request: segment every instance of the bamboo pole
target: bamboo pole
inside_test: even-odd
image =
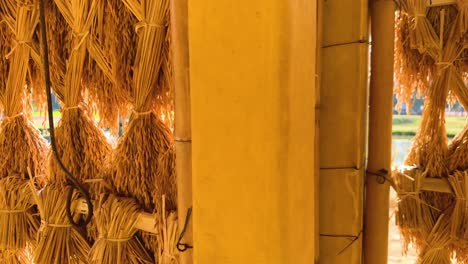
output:
[[[369,153],[366,183],[366,202],[364,230],[364,263],[371,263],[380,264],[387,263],[388,247],[389,196],[390,185],[387,181],[382,184],[374,174],[383,169],[387,172],[391,172],[391,154],[393,91],[394,38],[394,19],[395,5],[393,0],[370,0],[371,12],[371,24],[372,44],[370,93],[369,134]]]
[[[430,6],[438,6],[447,5],[456,4],[457,2],[457,0],[426,0],[428,1]]]
[[[189,72],[188,26],[188,0],[179,0],[177,1],[171,1],[171,19],[172,33],[174,78],[175,92],[175,133],[176,155],[176,166],[178,193],[178,208],[179,224],[180,230],[184,227],[187,211],[192,205],[192,162],[191,157],[192,153],[191,136],[191,112],[190,95]],[[181,242],[189,245],[193,245],[192,229],[192,222],[190,218],[183,240]],[[193,263],[192,249],[180,253],[180,264],[189,264]]]

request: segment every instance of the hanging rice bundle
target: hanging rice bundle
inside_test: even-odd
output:
[[[110,0],[105,2],[107,2],[108,10],[113,10],[116,14],[112,17],[107,17],[110,21],[106,22],[106,26],[109,23],[114,23],[116,27],[116,34],[108,34],[106,38],[106,47],[112,58],[112,66],[117,84],[117,91],[122,94],[129,104],[134,104],[134,100],[132,93],[134,68],[133,67],[135,60],[137,49],[135,48],[137,44],[137,35],[135,31],[135,26],[138,22],[131,12],[121,0]]]
[[[468,32],[468,1],[466,0],[458,0],[457,3],[457,7],[459,11],[460,15],[459,24],[460,24],[459,28],[461,33],[463,34],[467,34],[465,33]]]
[[[459,263],[465,263],[468,259],[468,210],[466,210],[467,206],[468,196],[468,180],[467,182],[468,172],[466,171],[458,171],[453,174],[449,176],[448,180],[453,191],[455,198],[451,220],[450,236],[453,241],[454,247],[455,252],[456,250],[456,256]]]
[[[406,165],[416,165],[419,169],[423,170],[427,177],[445,177],[449,174],[445,164],[445,160],[447,156],[447,139],[445,127],[445,102],[447,95],[447,86],[451,75],[443,74],[434,82],[425,98],[424,111],[422,117],[421,124],[414,139],[409,153],[405,161]]]
[[[134,198],[148,212],[156,211],[161,212],[161,196],[166,194],[168,211],[176,209],[176,181],[174,172],[175,162],[175,153],[172,134],[170,130],[164,123],[154,109],[155,104],[165,91],[158,86],[161,82],[159,73],[164,62],[166,49],[164,47],[167,35],[166,25],[169,21],[169,0],[141,2],[129,0],[123,2],[139,21],[135,27],[138,35],[137,52],[135,61],[132,88],[132,93],[134,108],[130,121],[111,159],[109,169],[109,176],[117,192],[121,195]],[[157,241],[153,236],[145,235],[144,239],[146,247],[151,250],[154,255],[157,250]]]
[[[45,171],[45,157],[47,153],[47,143],[34,126],[31,121],[26,118],[23,114],[18,114],[13,117],[6,116],[0,127],[0,178],[18,174],[25,175],[28,167],[32,169],[36,177],[39,177],[38,181],[42,184]]]
[[[428,13],[430,24],[434,34],[436,32],[434,28],[438,27],[439,31],[440,50],[436,56],[430,55],[435,59],[433,75],[425,94],[425,103],[421,123],[405,163],[414,167],[405,171],[394,173],[394,178],[400,199],[398,206],[397,219],[406,243],[413,243],[417,246],[419,254],[418,263],[449,263],[453,250],[458,248],[457,237],[462,232],[459,227],[461,219],[453,220],[453,216],[459,217],[461,211],[458,197],[451,194],[421,191],[423,182],[429,178],[449,178],[451,170],[446,162],[449,153],[447,145],[447,138],[445,128],[445,109],[449,90],[455,91],[465,89],[459,69],[459,59],[464,49],[458,23],[460,16],[454,16],[452,7],[448,9],[439,9],[438,17],[433,9]]]
[[[80,106],[75,108],[67,109],[62,112],[62,117],[56,130],[57,145],[58,151],[58,155],[69,171],[78,178],[81,182],[85,182],[87,179],[98,178],[101,173],[103,161],[110,151],[110,148],[105,137],[101,131],[96,127],[91,119]],[[49,182],[60,182],[64,183],[66,180],[66,175],[56,161],[54,157],[50,156],[50,167],[51,171],[49,178]]]
[[[394,74],[395,78],[394,93],[397,97],[397,104],[395,107],[398,112],[401,112],[402,103],[406,103],[407,114],[411,114],[410,111],[413,99],[423,96],[427,90],[430,81],[431,81],[434,69],[434,61],[430,56],[422,54],[417,50],[411,48],[410,43],[409,36],[411,21],[411,17],[402,10],[396,13],[395,30],[395,47]]]
[[[82,81],[85,64],[87,57],[87,43],[88,32],[92,25],[96,10],[95,0],[88,4],[87,1],[66,1],[56,0],[57,6],[63,16],[74,32],[73,45],[67,65],[63,87],[55,86],[56,92],[62,96],[62,117],[56,130],[56,136],[58,151],[58,155],[63,162],[66,168],[82,182],[86,180],[100,175],[104,158],[110,152],[110,147],[102,131],[97,128],[90,116],[87,112],[86,107],[83,103],[83,88]],[[66,178],[64,173],[57,163],[55,159],[51,157],[50,161],[51,165],[50,181],[55,182],[65,182]]]
[[[70,30],[66,23],[67,23],[61,14],[53,0],[44,0],[45,9],[46,29],[47,33],[49,65],[50,69],[51,82],[54,89],[54,93],[61,103],[64,99],[63,91],[64,93],[66,66],[66,61],[70,56],[70,50],[72,34],[69,32]]]
[[[12,46],[11,44],[12,38],[12,32],[6,23],[0,23],[0,94],[5,94],[6,86],[7,81],[9,72],[9,62],[6,56],[10,51]],[[3,102],[0,101],[0,109],[3,113]],[[0,7],[0,18],[4,17],[3,16]]]
[[[29,204],[31,192],[24,189],[24,180],[28,179],[27,167],[33,172],[31,176],[36,178],[42,185],[44,172],[44,161],[47,150],[46,142],[27,117],[28,101],[25,87],[31,59],[31,45],[38,19],[37,3],[33,1],[24,1],[8,0],[1,3],[0,8],[3,22],[12,33],[5,34],[6,27],[1,27],[3,39],[8,36],[11,42],[10,50],[6,56],[9,64],[3,66],[1,78],[5,78],[4,70],[8,70],[8,77],[0,93],[0,100],[3,106],[5,117],[0,126],[0,185],[3,190],[0,199],[0,224],[4,226],[0,239],[0,249],[3,255],[9,255],[13,252],[16,256],[11,256],[12,261],[20,259],[26,261],[23,255],[26,247],[34,244],[35,234],[38,224],[38,220],[34,210]],[[8,41],[3,40],[3,45]],[[0,50],[5,51],[3,46]]]
[[[138,214],[141,209],[132,198],[121,198],[111,195],[96,209],[95,216],[99,233],[99,237],[93,246],[90,252],[90,258],[89,263],[103,264],[126,263],[130,264],[137,263],[153,263],[152,259],[140,241],[135,235],[137,231],[135,224],[138,219]]]
[[[62,85],[52,86],[62,102],[62,117],[55,131],[55,135],[57,150],[57,155],[67,170],[73,174],[80,183],[84,184],[87,180],[100,177],[104,160],[110,151],[110,147],[103,133],[95,124],[84,103],[84,96],[83,81],[87,58],[87,38],[95,17],[96,8],[95,1],[65,1],[55,0],[56,6],[64,20],[70,27],[73,34],[73,39],[67,43],[72,43]],[[49,155],[49,165],[48,182],[64,187],[67,183],[67,176],[52,152]],[[48,237],[39,237],[39,243],[54,243],[53,247],[64,248],[68,243],[74,243],[82,244],[83,237],[77,237],[86,234],[77,232],[72,238],[65,236],[72,229],[65,229],[66,232],[58,236],[53,242],[45,241]],[[53,37],[51,51],[57,52],[51,57],[57,56],[55,62],[57,67],[61,68],[61,51],[66,53],[66,49],[62,50],[56,47],[63,42],[53,43],[57,39]],[[61,196],[55,195],[45,196],[47,203],[66,203],[66,192],[62,192]],[[50,214],[66,215],[65,206],[59,209],[46,211],[47,215],[41,216],[47,218],[55,218],[60,216]],[[71,251],[67,253],[71,256],[76,254],[83,255],[84,248],[72,247],[80,252]],[[53,232],[47,229],[55,230],[53,226],[43,224],[40,229],[44,229],[44,233]],[[90,225],[88,236],[94,237],[96,232],[95,225]],[[59,80],[63,77],[59,74],[55,77]],[[52,18],[52,23],[61,20]],[[70,242],[69,239],[77,239],[75,242]],[[96,189],[90,193],[100,192]],[[49,184],[45,189],[52,188]],[[50,258],[46,255],[42,259]],[[53,254],[50,250],[47,254]]]
[[[125,68],[133,64],[135,53],[135,33],[133,29],[134,22],[127,22],[119,20],[127,20],[132,17],[127,9],[121,1],[113,0],[109,1],[105,0],[97,0],[97,20],[96,25],[92,30],[88,45],[88,50],[94,62],[90,63],[85,74],[88,81],[89,100],[100,114],[100,126],[110,128],[112,132],[117,133],[119,127],[118,120],[119,116],[126,117],[128,110],[128,103],[127,101],[130,96],[130,88],[132,70]]]
[[[153,112],[142,115],[134,115],[131,119],[129,124],[114,153],[111,161],[110,172],[111,179],[116,188],[117,192],[125,196],[135,198],[143,207],[146,211],[151,212],[156,210],[161,212],[161,204],[156,199],[164,194],[169,196],[167,209],[172,210],[176,210],[176,187],[174,171],[175,167],[175,155],[171,132],[159,118]],[[153,240],[145,240],[146,244],[149,248],[156,246]],[[153,252],[157,251],[153,247]]]
[[[448,148],[447,166],[450,172],[453,172],[457,170],[461,170],[462,171],[468,169],[468,155],[465,153],[468,153],[468,122],[462,131],[457,134],[451,142]],[[462,74],[460,74],[459,70],[452,67],[452,74],[453,86],[451,87],[458,100],[463,106],[466,109],[468,109],[468,89],[465,84]],[[458,43],[460,53],[464,50],[463,43]]]
[[[422,54],[427,54],[435,59],[438,55],[441,47],[439,41],[438,37],[432,26],[426,16],[428,5],[428,0],[407,0],[405,1],[401,1],[404,11],[405,9],[412,18],[410,26],[409,34],[410,44],[411,48],[416,49]]]
[[[428,236],[426,240],[427,244],[425,248],[421,251],[419,255],[418,264],[451,264],[451,249],[450,247],[451,239],[449,235],[447,235],[450,231],[450,218],[446,215],[442,214],[438,219]]]
[[[430,87],[426,96],[424,110],[422,117],[421,123],[408,156],[405,163],[409,165],[416,165],[431,177],[444,177],[448,176],[448,170],[445,161],[447,157],[447,138],[445,128],[445,112],[446,100],[449,88],[456,90],[462,89],[464,86],[459,73],[455,65],[464,48],[460,43],[460,35],[458,29],[459,23],[452,23],[448,40],[442,51],[436,61],[437,70],[435,79]],[[441,37],[445,34],[442,29]]]
[[[11,176],[0,179],[0,225],[3,225],[0,229],[0,241],[2,241],[0,248],[0,252],[19,251],[13,249],[22,249],[17,253],[22,254],[25,248],[34,244],[36,233],[39,226],[39,219],[33,215],[36,213],[31,203],[33,200],[33,194],[29,184],[29,180],[25,180],[23,176]]]
[[[398,170],[394,171],[392,176],[394,180],[396,189],[398,196],[398,202],[395,217],[397,226],[399,226],[401,234],[403,238],[403,248],[404,252],[407,252],[409,244],[413,244],[419,247],[420,241],[424,241],[425,235],[423,226],[431,226],[433,222],[432,217],[428,218],[426,217],[431,208],[421,200],[421,190],[422,184],[425,178],[420,171],[412,169],[408,169],[406,170]]]
[[[40,264],[49,264],[53,263],[70,264],[77,264],[86,263],[87,255],[90,249],[88,244],[80,230],[71,225],[66,215],[66,199],[64,199],[64,193],[67,193],[71,187],[66,187],[61,184],[47,184],[35,198],[38,206],[41,217],[41,225],[38,234],[38,242],[34,254],[35,263]],[[77,191],[72,196],[71,211],[75,212],[79,203]],[[74,214],[75,221],[80,217],[79,213]]]
[[[394,186],[398,196],[398,202],[395,216],[396,220],[396,224],[400,229],[403,239],[404,251],[406,253],[410,244],[416,247],[417,251],[421,253],[428,250],[428,242],[437,222],[443,213],[450,217],[451,207],[454,201],[453,196],[450,194],[428,192],[423,190],[423,185],[426,179],[425,175],[419,170],[412,167],[404,167],[404,168],[394,171],[392,176],[395,184]],[[450,239],[453,237],[450,232],[443,233],[444,239]]]

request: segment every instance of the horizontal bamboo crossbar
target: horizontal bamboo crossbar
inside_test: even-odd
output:
[[[428,191],[444,193],[452,193],[452,190],[449,183],[447,179],[439,178],[425,178],[421,189],[424,191]]]
[[[430,6],[438,6],[447,5],[456,4],[457,2],[457,0],[427,0]]]
[[[136,222],[135,224],[135,228],[144,231],[156,234],[158,233],[157,224],[157,219],[158,219],[157,215],[143,212],[140,212]],[[88,212],[88,207],[86,202],[85,199],[80,199],[76,209],[76,211],[85,214]]]
[[[158,224],[157,219],[158,219],[157,215],[144,212],[140,212],[136,222],[135,227],[136,229],[156,234],[158,233],[157,224]],[[88,213],[88,207],[86,202],[85,199],[79,199],[76,209],[76,212],[84,214]],[[32,204],[33,204],[37,203],[33,199]]]

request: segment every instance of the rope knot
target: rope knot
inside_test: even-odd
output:
[[[133,110],[133,112],[137,117],[146,115],[150,115],[152,113],[154,112],[152,110],[143,112],[139,112],[135,110]]]
[[[22,112],[15,115],[11,116],[6,116],[4,117],[3,122],[6,124],[11,122],[20,117],[24,116],[24,113]]]
[[[66,106],[62,107],[61,110],[63,112],[71,110],[84,110],[84,106],[80,105],[76,105],[78,106],[69,106],[71,107]]]
[[[86,32],[73,32],[73,37],[79,39],[78,44],[72,49],[74,50],[78,50],[85,42],[89,34],[89,31],[84,31]]]
[[[45,227],[60,228],[69,228],[73,226],[70,224],[56,224],[48,223],[47,221],[43,220],[41,220],[42,227],[47,228]]]
[[[133,237],[123,238],[113,238],[99,237],[99,239],[110,242],[119,243],[124,243],[129,241],[134,238]]]
[[[438,68],[439,72],[440,71],[447,69],[452,66],[454,66],[453,63],[454,62],[436,62],[435,64]]]
[[[147,28],[159,28],[163,29],[167,27],[167,25],[165,24],[163,24],[149,23],[146,21],[141,21],[136,24],[135,25],[135,32],[139,33],[140,29]]]

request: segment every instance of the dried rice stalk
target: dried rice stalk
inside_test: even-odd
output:
[[[433,58],[433,59],[437,59],[439,52],[441,48],[438,37],[429,21],[426,17],[426,14],[428,6],[428,0],[407,0],[402,2],[402,6],[408,13],[412,17],[410,29],[410,44],[411,48],[416,49],[422,54],[427,54]]]
[[[449,77],[446,73],[439,77],[431,88],[425,100],[425,107],[420,126],[414,139],[409,153],[405,161],[406,165],[415,165],[423,170],[427,177],[445,177],[449,174],[445,165],[445,161],[447,154],[447,139],[445,127],[445,102],[447,95],[447,88]]]
[[[459,23],[453,23],[449,36],[449,40],[445,44],[444,48],[436,61],[437,71],[434,82],[430,87],[426,96],[424,112],[423,113],[421,123],[408,156],[405,163],[409,165],[416,165],[427,173],[429,177],[448,177],[448,170],[445,162],[448,150],[447,145],[447,139],[445,127],[445,112],[446,100],[449,88],[456,90],[463,89],[464,85],[455,64],[464,49],[463,45],[460,45],[460,35],[458,29]],[[441,37],[444,33],[441,30]]]
[[[160,212],[161,205],[157,198],[164,194],[168,196],[168,207],[171,211],[176,209],[176,191],[177,193],[175,178],[175,151],[171,132],[157,116],[152,111],[148,114],[133,116],[124,134],[120,139],[118,145],[113,154],[110,164],[109,172],[111,179],[118,193],[127,197],[135,198],[144,209],[149,212],[155,211]],[[151,234],[143,235],[143,238],[147,249],[151,249],[153,253],[157,251],[155,238]]]
[[[165,195],[162,198],[162,208],[160,216],[159,227],[159,233],[157,234],[158,246],[157,259],[157,263],[164,264],[178,264],[178,253],[176,248],[178,237],[177,238],[178,228],[177,216],[176,212],[169,212],[169,216],[166,216]]]
[[[155,211],[160,212],[162,207],[160,197],[166,194],[168,210],[176,210],[176,184],[174,171],[175,161],[175,154],[172,133],[154,111],[154,105],[164,92],[159,85],[160,81],[160,73],[167,51],[164,47],[167,40],[167,32],[166,28],[169,18],[169,1],[167,0],[141,2],[136,0],[123,0],[126,6],[140,22],[134,25],[138,35],[137,50],[134,68],[132,97],[134,105],[134,113],[122,138],[121,138],[110,162],[109,175],[118,193],[135,199],[143,206],[146,211]],[[157,255],[157,240],[151,235],[143,234],[145,245],[153,254]]]
[[[16,251],[12,251],[0,252],[0,263],[5,264],[29,264],[34,262],[31,258],[30,253],[25,251],[26,250],[20,250]]]
[[[0,23],[0,94],[5,94],[6,86],[7,81],[9,72],[9,61],[6,57],[10,50],[11,49],[12,33],[10,29],[6,23]],[[0,110],[3,111],[3,102],[0,101]],[[0,19],[3,17],[1,9],[0,10]]]
[[[55,4],[64,20],[56,19],[58,21],[65,21],[70,28],[72,40],[65,42],[71,45],[68,59],[66,63],[65,74],[63,78],[64,85],[52,87],[61,98],[62,104],[62,117],[56,129],[57,154],[67,169],[83,184],[89,179],[100,178],[105,158],[111,150],[110,146],[102,131],[96,126],[84,103],[85,99],[86,70],[89,65],[88,47],[97,10],[97,2],[93,0],[89,1],[75,0],[55,0]],[[49,158],[50,165],[49,182],[65,184],[68,178],[51,152]],[[88,235],[93,238],[97,232],[92,222],[88,230]],[[57,51],[57,57],[68,50],[51,49]],[[61,59],[57,58],[56,63],[59,68],[62,64]],[[92,190],[91,195],[95,194],[99,190]],[[56,77],[60,80],[61,74]],[[64,30],[63,35],[68,35]],[[63,243],[60,239],[57,243]]]
[[[392,176],[395,183],[398,199],[397,209],[395,214],[396,224],[400,229],[403,239],[404,244],[403,248],[405,253],[406,253],[410,244],[414,244],[419,250],[424,247],[427,234],[431,229],[435,222],[432,215],[440,213],[440,209],[424,201],[424,195],[421,189],[422,184],[425,178],[421,171],[413,168],[410,168],[405,170],[395,170]]]
[[[111,149],[103,133],[94,123],[81,107],[62,110],[62,117],[55,131],[57,148],[57,154],[67,169],[82,183],[86,183],[87,180],[100,178],[104,167],[104,161]],[[49,155],[49,166],[50,172],[47,174],[49,182],[66,184],[67,178],[65,174],[55,158],[51,152]],[[93,220],[87,228],[89,238],[93,239],[97,237],[97,230]],[[102,186],[98,183],[90,186],[90,193],[93,198],[102,191]]]
[[[8,80],[7,79],[5,93],[0,96],[5,109],[5,115],[11,117],[12,117],[21,113],[25,107],[24,94],[25,90],[26,78],[29,66],[31,46],[32,39],[38,20],[38,12],[32,2],[28,3],[18,3],[13,21],[10,21],[9,27],[13,30],[14,39],[12,48],[6,57],[10,60]],[[16,0],[5,0],[5,2],[13,1],[16,5]]]
[[[407,14],[402,11],[396,13],[395,47],[394,73],[395,77],[394,94],[396,94],[398,102],[395,108],[397,111],[401,112],[402,103],[406,103],[407,107],[407,111],[406,114],[411,114],[410,112],[413,98],[423,96],[426,92],[433,74],[434,63],[432,58],[426,55],[420,54],[418,50],[412,49],[410,46],[409,33],[410,29],[411,19]]]
[[[463,129],[453,139],[450,143],[448,148],[447,165],[450,172],[453,172],[459,170],[463,171],[468,169],[468,155],[465,153],[468,153],[468,122]],[[453,90],[457,97],[459,102],[467,109],[468,105],[468,92],[465,83],[460,75],[454,72],[453,74],[453,78],[457,83]]]
[[[35,0],[27,1],[5,0],[0,3],[2,23],[2,38],[10,37],[10,41],[3,39],[3,45],[11,43],[9,52],[5,55],[8,61],[8,67],[2,66],[2,78],[5,83],[0,92],[0,100],[4,108],[5,117],[0,127],[0,181],[3,191],[0,197],[0,205],[4,211],[0,216],[0,222],[4,227],[0,233],[0,249],[3,255],[9,256],[13,252],[16,256],[9,257],[8,263],[22,262],[26,261],[23,254],[29,244],[33,243],[34,234],[37,229],[37,224],[33,218],[28,202],[32,192],[24,190],[24,184],[20,181],[28,178],[26,171],[29,166],[34,173],[31,177],[37,177],[44,174],[44,159],[47,149],[45,140],[41,137],[39,132],[28,119],[25,112],[28,108],[28,99],[25,87],[31,59],[33,37],[38,20],[38,12]],[[18,180],[13,180],[9,175],[18,175]],[[4,79],[7,70],[9,79]],[[15,208],[23,212],[12,212]],[[0,49],[5,52],[6,45]],[[10,33],[5,32],[10,29]]]
[[[176,187],[174,171],[175,163],[175,152],[171,132],[157,116],[152,112],[149,113],[140,115],[135,114],[131,119],[129,124],[124,134],[120,139],[118,145],[113,154],[109,170],[112,181],[116,188],[117,192],[127,197],[133,197],[143,206],[145,210],[150,212],[161,208],[161,203],[158,197],[167,194],[167,206],[168,210],[176,210]]]
[[[0,229],[0,251],[5,252],[15,252],[16,257],[24,253],[24,249],[35,242],[36,237],[36,233],[39,227],[39,219],[36,215],[36,211],[31,203],[33,195],[29,185],[29,180],[24,180],[23,177],[11,176],[0,179],[0,225],[3,225]]]
[[[89,263],[103,264],[146,263],[153,263],[152,259],[136,235],[137,231],[134,226],[138,218],[140,208],[132,198],[121,198],[111,195],[106,199],[96,211],[95,216],[99,233],[99,237],[91,249],[90,254],[90,259]]]
[[[394,92],[397,96],[398,102],[395,108],[400,112],[402,103],[406,103],[408,111],[411,109],[412,99],[426,95],[430,83],[434,81],[437,77],[437,61],[440,61],[443,45],[452,39],[451,29],[454,23],[458,23],[458,10],[453,6],[440,6],[427,8],[427,1],[413,1],[401,0],[399,2],[401,7],[396,16],[395,47],[395,81]],[[427,46],[431,48],[423,48]]]
[[[96,1],[80,1],[56,0],[57,7],[62,14],[64,19],[71,27],[74,33],[72,41],[73,45],[67,65],[64,80],[64,87],[56,86],[55,90],[61,95],[63,104],[62,113],[62,118],[56,130],[56,139],[59,155],[67,169],[71,172],[81,181],[99,176],[101,172],[103,162],[105,157],[110,151],[110,147],[106,139],[101,130],[96,127],[82,104],[83,100],[83,85],[82,81],[84,76],[85,63],[87,56],[87,38],[95,17],[96,9]],[[65,182],[66,178],[64,173],[57,163],[55,158],[51,157],[50,162],[51,172],[49,176],[51,181],[56,182]]]
[[[34,177],[39,177],[38,182],[42,184],[45,171],[45,159],[47,151],[47,144],[40,134],[40,133],[34,126],[31,121],[27,119],[24,115],[18,115],[14,117],[8,117],[1,123],[0,128],[0,179],[12,175],[26,175],[28,167],[31,168]]]
[[[64,99],[66,64],[66,59],[70,57],[70,48],[72,39],[72,35],[70,32],[70,28],[66,26],[66,22],[53,0],[45,0],[45,9],[47,37],[49,50],[48,49],[49,57],[49,62],[51,81],[55,96],[63,103]]]
[[[417,262],[419,264],[451,264],[451,254],[450,245],[451,241],[449,233],[450,231],[450,218],[446,215],[442,214],[438,219],[436,223],[432,229],[426,241],[427,245],[422,252],[420,252],[419,258]]]
[[[468,169],[468,141],[467,143],[468,135],[468,123],[453,139],[450,143],[448,150],[447,163],[448,168],[451,173],[458,170],[464,170]]]
[[[468,182],[467,180],[468,172],[457,171],[452,175],[450,175],[448,179],[453,191],[456,198],[451,217],[451,224],[450,235],[453,242],[454,248],[458,262],[459,263],[465,263],[468,259],[468,253],[467,249],[468,243],[468,210],[466,210],[467,206],[468,197]]]
[[[464,34],[468,32],[468,0],[459,0],[457,1],[457,5],[459,12],[460,18],[459,22],[460,24],[459,28],[461,33]]]
[[[62,117],[56,129],[56,138],[58,153],[57,153],[68,170],[79,180],[83,182],[88,179],[98,178],[101,174],[105,157],[110,153],[110,146],[102,132],[94,124],[94,123],[81,107],[65,109],[62,113]],[[51,172],[48,176],[49,182],[66,182],[66,176],[54,158],[50,153],[50,168]]]
[[[39,210],[42,219],[40,228],[38,232],[38,240],[37,245],[34,251],[34,259],[36,264],[49,264],[53,263],[70,264],[77,264],[86,263],[88,253],[90,248],[81,231],[71,225],[66,215],[66,198],[63,193],[68,193],[70,187],[59,184],[47,184],[36,197]],[[71,210],[74,212],[78,202],[78,194],[76,191],[72,199]],[[75,214],[75,222],[81,215]]]
[[[95,63],[91,64],[86,73],[86,79],[89,79],[88,89],[89,93],[89,99],[101,114],[100,126],[109,127],[114,134],[117,134],[119,128],[118,123],[119,114],[124,117],[128,111],[128,98],[131,98],[130,90],[132,70],[129,66],[133,65],[136,49],[136,35],[133,26],[136,22],[122,2],[119,0],[97,0],[98,4],[97,21],[92,33],[92,37],[89,37],[88,50]]]

